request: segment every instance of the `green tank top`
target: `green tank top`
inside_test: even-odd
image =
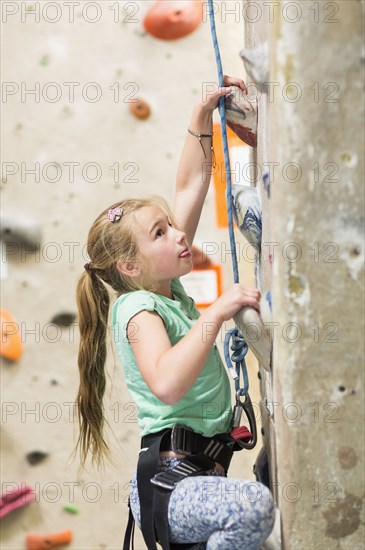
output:
[[[177,424],[182,424],[203,435],[210,436],[229,431],[231,419],[231,396],[230,383],[227,372],[221,360],[216,344],[211,349],[207,360],[199,376],[192,387],[179,402],[173,405],[164,404],[150,390],[144,380],[136,363],[133,351],[127,337],[126,330],[129,322],[133,323],[133,317],[142,310],[155,311],[162,319],[172,346],[185,336],[200,315],[192,299],[187,296],[183,287],[178,279],[173,279],[171,287],[174,299],[143,290],[121,295],[113,306],[112,320],[115,345],[124,371],[127,387],[138,408],[138,421],[142,437]],[[133,334],[133,325],[131,338],[138,337],[137,323]],[[186,361],[190,360],[187,354]]]

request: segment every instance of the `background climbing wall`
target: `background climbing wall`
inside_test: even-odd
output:
[[[246,62],[247,70],[256,81],[260,100],[259,146],[253,157],[262,175],[270,167],[270,179],[254,178],[261,192],[263,211],[262,285],[264,290],[272,286],[273,315],[271,328],[274,335],[272,368],[273,376],[268,375],[269,385],[263,385],[263,396],[272,390],[271,418],[266,440],[270,451],[273,488],[281,511],[283,549],[364,549],[364,407],[363,352],[364,314],[363,304],[364,226],[363,102],[364,66],[363,31],[364,3],[359,1],[319,2],[243,2],[246,47],[256,52],[253,65]],[[270,65],[270,74],[265,74],[262,43],[268,44],[267,60]]]
[[[78,381],[76,360],[78,339],[76,318],[71,326],[60,327],[51,320],[59,313],[75,314],[75,285],[86,259],[84,246],[90,225],[100,210],[121,197],[160,193],[172,201],[177,163],[193,105],[200,95],[217,78],[207,15],[203,10],[201,26],[187,37],[169,43],[156,39],[144,33],[142,20],[151,2],[87,2],[83,0],[77,2],[1,2],[2,42],[2,214],[17,231],[23,224],[41,231],[38,250],[33,251],[16,244],[9,245],[2,261],[2,306],[13,313],[23,344],[23,356],[17,364],[1,360],[2,387],[1,468],[2,493],[26,482],[35,489],[35,502],[2,520],[2,549],[21,549],[27,532],[51,533],[71,528],[75,537],[70,547],[79,549],[120,548],[126,522],[129,480],[134,470],[139,443],[135,406],[129,398],[118,362],[111,351],[108,361],[109,382],[106,397],[106,409],[114,434],[109,437],[116,466],[98,474],[90,466],[77,477],[77,462],[70,459],[77,432],[73,405]],[[211,259],[222,265],[224,288],[232,282],[231,263],[227,231],[216,227],[216,198],[212,187],[207,199],[196,243],[209,253]],[[243,45],[242,19],[236,15],[236,2],[224,2],[216,17],[224,69],[227,74],[243,76],[243,66],[237,52]],[[256,450],[236,454],[231,474],[252,479],[252,467],[256,454]],[[152,114],[146,121],[137,120],[129,112],[130,100],[140,96],[150,103]],[[251,356],[251,396],[255,404],[259,402],[255,362]],[[49,454],[43,461],[31,467],[24,456],[33,450]],[[253,284],[252,264],[245,265],[241,254],[241,281]],[[71,503],[79,509],[79,515],[70,515],[62,507]],[[144,545],[139,537],[135,548],[142,549]]]

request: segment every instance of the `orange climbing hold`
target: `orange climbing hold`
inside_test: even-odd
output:
[[[149,104],[144,100],[140,98],[139,98],[135,100],[133,100],[130,104],[130,110],[133,115],[140,119],[145,119],[149,117],[151,112],[151,110]]]
[[[19,361],[23,351],[19,327],[15,320],[9,311],[1,308],[0,313],[1,335],[0,352],[1,356],[11,361]]]
[[[202,0],[186,0],[183,2],[180,0],[158,0],[151,6],[146,15],[144,21],[145,30],[154,37],[166,40],[178,39],[187,35],[194,31],[200,25],[202,18]]]
[[[26,546],[27,550],[41,550],[55,548],[59,546],[65,545],[69,544],[72,540],[72,530],[65,530],[65,531],[49,534],[40,535],[32,533],[29,533],[26,538]]]

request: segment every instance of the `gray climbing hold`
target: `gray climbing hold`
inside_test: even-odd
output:
[[[26,458],[29,464],[34,465],[38,464],[44,460],[48,457],[48,453],[46,453],[42,451],[32,451],[26,455]]]
[[[268,93],[269,71],[269,55],[268,42],[263,43],[253,50],[244,49],[240,51],[240,56],[244,63],[247,74],[252,80],[255,83],[259,85],[261,91]]]
[[[41,244],[41,232],[40,225],[36,222],[32,220],[20,220],[9,218],[3,218],[1,225],[0,239],[6,243],[7,243],[19,246],[25,246],[29,250],[35,251],[39,249]]]

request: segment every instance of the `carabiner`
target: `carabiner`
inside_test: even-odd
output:
[[[244,396],[244,400],[243,403],[240,399],[240,389],[236,393],[236,407],[241,407],[244,411],[249,422],[250,430],[252,437],[251,441],[247,442],[236,440],[236,444],[237,444],[241,447],[249,450],[254,448],[257,442],[257,428],[255,415],[251,399],[248,393]]]

